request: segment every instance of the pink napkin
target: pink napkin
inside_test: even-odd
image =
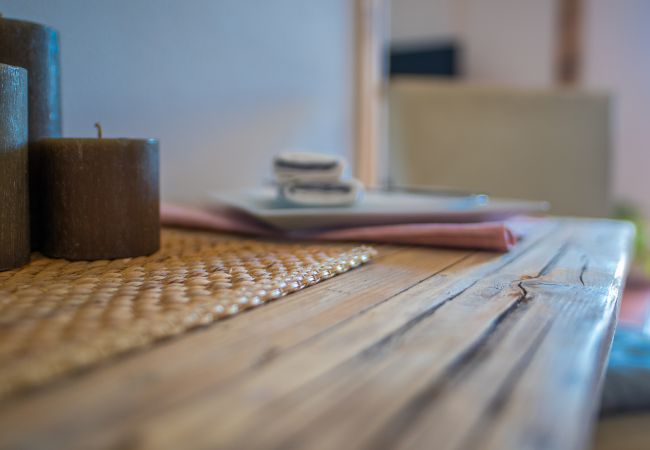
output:
[[[371,242],[459,248],[466,248],[499,251],[507,251],[517,243],[517,237],[507,222],[493,222],[450,224],[426,223],[353,227],[323,231],[310,231],[290,232],[274,229],[251,217],[228,208],[206,210],[171,204],[164,202],[161,206],[161,225],[221,231],[268,237],[315,240]]]

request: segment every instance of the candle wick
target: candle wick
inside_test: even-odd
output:
[[[94,125],[97,130],[98,137],[100,140],[103,136],[103,132],[101,124],[98,122],[94,124]]]

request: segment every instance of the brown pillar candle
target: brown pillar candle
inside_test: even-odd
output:
[[[99,127],[99,138],[51,138],[39,140],[32,148],[31,154],[37,172],[30,175],[36,183],[36,196],[35,201],[37,216],[31,218],[37,223],[43,240],[41,250],[47,256],[76,260],[110,259],[148,255],[158,250],[160,242],[159,193],[159,141],[152,139],[103,139]]]
[[[27,263],[30,257],[28,189],[28,156],[27,144],[28,134],[28,115],[27,72],[21,68],[0,64],[0,270],[15,268]]]

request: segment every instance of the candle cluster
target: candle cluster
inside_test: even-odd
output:
[[[100,132],[97,139],[62,138],[58,33],[51,28],[37,24],[0,17],[0,271],[18,267],[29,261],[31,251],[39,251],[48,256],[77,260],[109,259],[147,255],[158,250],[160,241],[159,198],[159,154],[158,141],[153,139],[104,139]]]

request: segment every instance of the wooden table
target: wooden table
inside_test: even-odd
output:
[[[445,449],[575,449],[587,446],[599,396],[599,386],[612,339],[633,230],[619,221],[557,221],[540,228],[509,254],[401,247],[381,247],[379,257],[370,264],[257,309],[129,355],[0,405],[0,448],[95,448],[190,449],[194,448]]]

